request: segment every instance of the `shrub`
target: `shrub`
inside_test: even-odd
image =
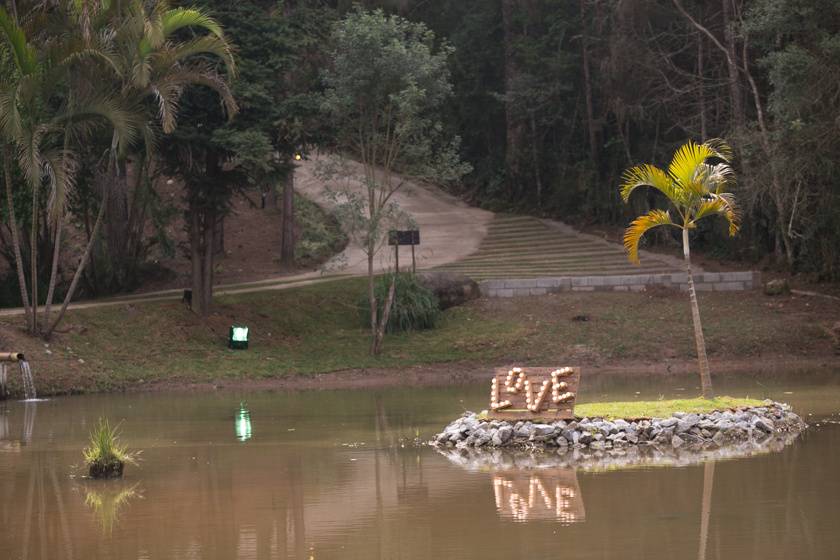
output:
[[[414,274],[401,273],[396,276],[395,295],[386,331],[391,333],[435,328],[440,312],[438,299],[432,291],[420,284]],[[378,278],[375,285],[375,290],[378,306],[378,313],[382,313],[385,301],[387,297],[393,274],[385,274]],[[367,294],[363,294],[359,301],[360,317],[364,326],[370,326],[370,307]]]
[[[134,454],[129,452],[119,441],[119,433],[118,426],[111,426],[107,418],[100,418],[97,425],[91,433],[89,446],[83,450],[84,459],[90,470],[91,476],[95,478],[121,476],[123,463],[135,464],[136,460]]]
[[[309,267],[319,265],[344,249],[348,241],[347,235],[343,232],[335,216],[328,213],[315,203],[299,195],[295,195],[295,220],[297,228],[296,236],[297,240],[295,248],[295,260],[299,267]]]

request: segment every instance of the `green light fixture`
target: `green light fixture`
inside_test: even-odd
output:
[[[241,442],[244,442],[248,440],[252,437],[252,431],[250,415],[249,411],[244,403],[240,403],[240,407],[236,414],[235,421],[235,430],[237,439]]]
[[[235,325],[231,325],[229,333],[229,348],[234,349],[248,349],[249,328],[247,326]]]

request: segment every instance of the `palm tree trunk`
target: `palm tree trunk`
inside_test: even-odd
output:
[[[108,200],[110,190],[106,185],[104,190],[99,212],[86,248],[83,254],[64,299],[60,310],[56,318],[50,325],[44,334],[45,337],[50,337],[52,333],[61,321],[74,295],[78,285],[79,280],[86,266],[91,254],[93,246],[97,238],[98,233],[101,228]]]
[[[3,162],[6,194],[9,213],[10,227],[12,235],[12,241],[15,258],[21,298],[27,320],[27,322],[31,321],[31,312],[29,304],[29,297],[24,273],[19,234],[17,226],[14,205],[12,187],[12,172],[10,162],[11,155],[7,146],[3,145]],[[27,326],[32,331],[32,326],[30,322]]]
[[[30,240],[30,276],[32,300],[31,311],[31,325],[30,332],[37,335],[38,327],[37,315],[38,307],[38,264],[37,260],[38,238],[38,221],[39,199],[40,184],[33,186],[32,205],[31,231]]]
[[[684,256],[691,307],[692,316],[698,360],[700,372],[701,388],[703,398],[713,398],[713,392],[707,355],[696,293],[690,259],[690,253],[688,232],[688,228],[683,228],[682,233]]]
[[[53,257],[51,267],[51,272],[42,326],[46,329],[49,327],[52,305],[57,280],[59,264],[60,250],[63,225],[63,210],[61,210],[56,220],[56,231],[54,240]]]

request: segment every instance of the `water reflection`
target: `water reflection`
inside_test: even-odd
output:
[[[10,410],[5,404],[0,411],[0,452],[20,452],[22,446],[31,442],[33,435],[37,410],[38,402],[24,402],[24,417],[20,427],[20,433],[19,437],[15,437],[15,432],[12,421],[10,419]]]
[[[455,449],[450,457],[412,443],[419,435],[427,439],[449,420],[465,395],[452,388],[440,391],[341,392],[247,395],[247,415],[260,418],[260,437],[244,446],[230,436],[231,411],[240,410],[241,395],[137,395],[57,399],[39,406],[36,430],[30,429],[31,441],[16,453],[0,453],[0,558],[213,560],[392,559],[556,558],[559,541],[570,558],[724,559],[733,558],[831,558],[840,546],[834,505],[840,498],[840,426],[832,424],[808,431],[797,445],[783,446],[780,452],[694,466],[682,448],[667,461],[687,468],[654,468],[645,454],[618,471],[604,465],[606,455],[588,457],[585,468],[569,464],[571,456],[486,454],[493,462],[472,460]],[[71,478],[92,422],[101,415],[124,420],[126,442],[144,451],[143,470],[129,470],[126,482],[94,484]],[[7,416],[0,415],[0,434],[20,442],[26,415],[23,403],[10,403]],[[142,492],[133,484],[142,475]],[[484,387],[475,394],[483,403]]]
[[[575,471],[570,469],[553,469],[548,471],[525,473],[514,472],[502,474],[493,474],[492,479],[496,509],[500,516],[519,522],[538,520],[555,520],[564,523],[573,523],[586,520],[584,505]]]
[[[235,420],[235,430],[237,439],[241,442],[244,442],[252,438],[252,433],[250,412],[246,407],[245,403],[240,403],[240,406],[236,413]]]
[[[119,482],[113,483],[110,481],[101,483],[90,483],[96,485],[86,486],[84,490],[85,494],[84,504],[89,507],[96,518],[103,534],[110,536],[120,517],[121,511],[125,509],[133,499],[142,498],[138,482],[129,485]]]

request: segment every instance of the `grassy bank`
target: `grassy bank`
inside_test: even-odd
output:
[[[652,364],[690,362],[694,358],[693,341],[686,294],[664,290],[645,293],[574,293],[506,300],[479,300],[445,312],[439,328],[425,332],[387,336],[384,355],[376,359],[367,354],[368,333],[360,324],[355,304],[364,287],[364,279],[345,279],[294,289],[219,298],[214,314],[203,321],[177,302],[134,304],[69,312],[64,329],[48,346],[21,333],[19,317],[0,321],[0,349],[24,351],[31,360],[40,393],[56,393],[119,390],[158,383],[209,383],[286,378],[347,369],[394,368],[421,365],[447,371],[464,366],[490,368],[505,364],[605,366],[644,362]],[[756,292],[740,293],[703,293],[700,298],[710,358],[754,360],[757,366],[781,357],[789,358],[823,356],[832,361],[835,344],[828,330],[840,312],[837,303],[796,297],[768,298]],[[251,350],[233,352],[225,347],[229,325],[234,322],[251,326]]]
[[[593,403],[578,404],[575,408],[575,414],[580,417],[625,418],[662,418],[671,416],[674,412],[697,413],[706,413],[718,410],[761,406],[764,402],[758,399],[736,398],[722,396],[708,399],[697,398],[691,399],[679,399],[647,401]]]

